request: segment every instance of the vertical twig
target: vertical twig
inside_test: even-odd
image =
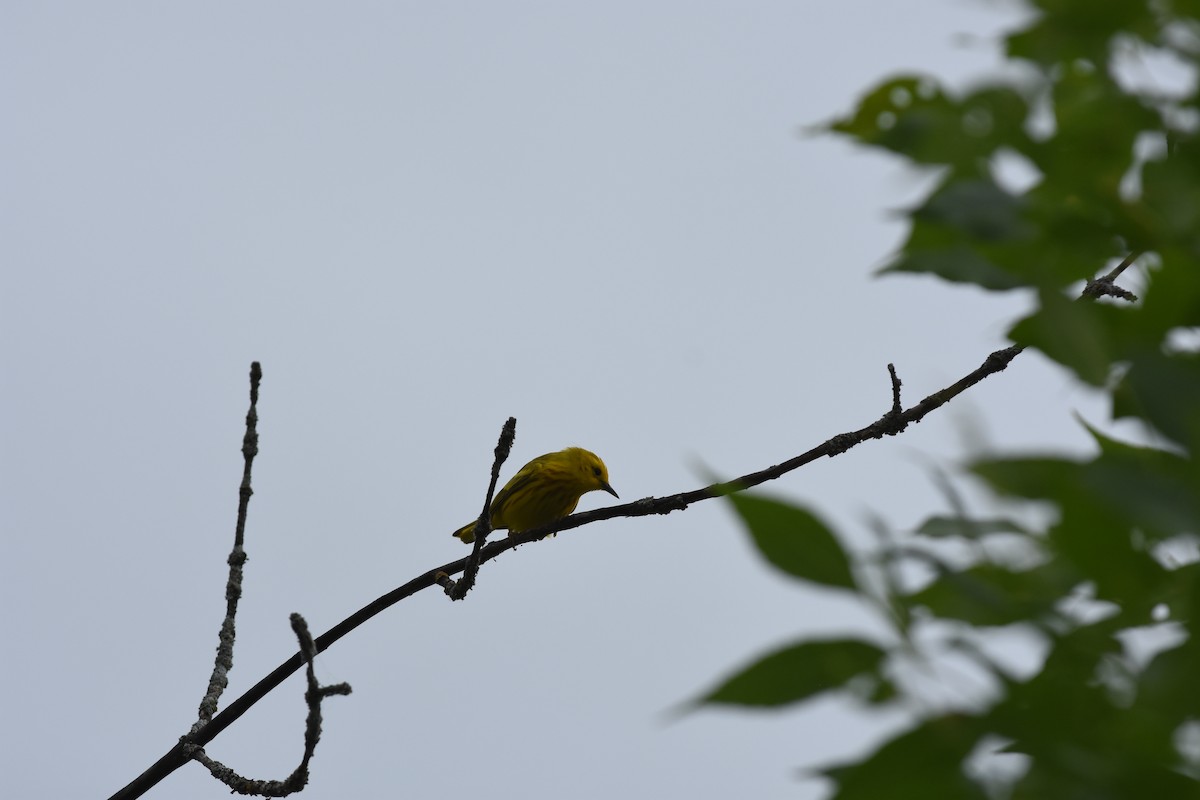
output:
[[[230,568],[226,588],[227,611],[219,632],[219,642],[213,670],[206,692],[199,705],[198,721],[192,727],[193,733],[208,723],[216,713],[221,695],[228,684],[228,673],[232,670],[235,635],[235,619],[242,590],[243,568],[247,558],[243,545],[249,501],[252,495],[251,478],[253,461],[258,452],[257,411],[256,407],[262,374],[261,363],[254,361],[250,370],[250,404],[246,417],[246,429],[243,439],[242,451],[244,460],[243,476],[239,489],[239,501],[233,548],[227,560]]]
[[[462,576],[457,582],[450,579],[448,575],[438,581],[452,600],[461,600],[473,587],[481,562],[481,554],[487,536],[491,531],[491,506],[501,467],[508,457],[515,437],[516,417],[509,417],[505,423],[494,451],[494,461],[482,511],[474,527],[474,543]]]

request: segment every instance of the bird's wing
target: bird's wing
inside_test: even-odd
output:
[[[547,454],[532,460],[519,470],[494,497],[491,509],[491,518],[493,526],[497,528],[507,528],[508,526],[504,518],[504,510],[509,500],[531,483],[536,481],[545,468],[547,461],[552,454]]]

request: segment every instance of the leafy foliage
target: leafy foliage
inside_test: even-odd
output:
[[[830,689],[843,687],[853,679],[866,675],[876,686],[889,686],[888,682],[877,672],[886,653],[877,646],[855,639],[806,641],[786,647],[761,659],[726,681],[703,698],[703,702],[751,706],[778,706],[803,700]]]
[[[1032,0],[1032,21],[1005,39],[1007,56],[1025,66],[1020,77],[958,91],[925,76],[897,76],[868,91],[851,113],[827,126],[836,134],[938,172],[936,186],[909,213],[909,236],[884,273],[924,273],[993,290],[1030,289],[1038,304],[1009,331],[1013,342],[1039,350],[1085,383],[1111,393],[1113,418],[1139,421],[1153,446],[1123,442],[1090,427],[1096,450],[1090,458],[1012,456],[978,461],[971,471],[1001,496],[1053,506],[1052,522],[1036,532],[1005,519],[934,515],[909,535],[873,554],[850,554],[812,512],[774,500],[731,498],[766,560],[792,577],[854,593],[874,608],[893,634],[885,645],[848,638],[796,642],[738,671],[702,698],[702,702],[777,707],[867,683],[866,703],[920,698],[916,689],[889,679],[899,661],[916,657],[933,666],[948,653],[971,662],[998,687],[990,695],[953,712],[928,709],[913,725],[858,761],[824,769],[840,797],[1200,797],[1200,735],[1200,647],[1193,628],[1200,613],[1200,466],[1200,352],[1200,96],[1200,2],[1160,0]],[[1007,626],[1028,632],[1046,644],[1045,660],[1031,674],[1013,675],[977,646],[994,629]],[[1129,58],[1169,56],[1186,78],[1170,91],[1135,87],[1125,79]],[[1002,742],[1021,766],[1006,780],[982,777],[965,766],[987,742]],[[1121,262],[1146,279],[1120,300],[1079,289]],[[1007,558],[998,542],[1019,541],[1027,558]],[[1155,647],[1131,647],[1133,636],[1156,632]],[[971,555],[950,560],[941,553],[955,541]],[[1013,162],[1033,176],[1020,186],[1011,173]],[[942,632],[938,648],[917,645]]]
[[[773,566],[794,577],[834,587],[853,589],[855,585],[848,557],[828,527],[809,511],[783,502],[762,497],[735,494],[729,496],[760,552]]]

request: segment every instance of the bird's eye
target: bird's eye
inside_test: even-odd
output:
[[[599,477],[601,476],[601,469],[598,467],[593,467],[593,472],[594,476]]]

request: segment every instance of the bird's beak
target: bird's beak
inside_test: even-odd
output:
[[[616,498],[620,499],[617,493],[607,482],[601,481],[601,488]]]

